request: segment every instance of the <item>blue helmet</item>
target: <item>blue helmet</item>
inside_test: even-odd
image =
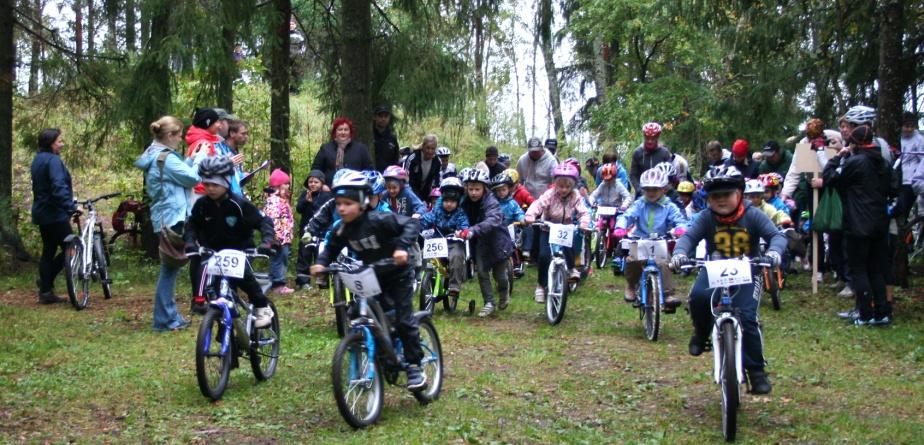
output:
[[[366,176],[366,177],[372,187],[372,191],[374,195],[381,195],[385,193],[386,189],[384,177],[378,171],[372,170],[365,170],[361,172]]]

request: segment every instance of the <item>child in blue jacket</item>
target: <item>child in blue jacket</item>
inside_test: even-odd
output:
[[[525,214],[517,201],[513,199],[511,192],[514,183],[512,177],[506,173],[504,171],[493,178],[491,187],[497,199],[504,217],[503,224],[505,227],[515,223],[520,222],[525,218]]]
[[[441,182],[440,187],[441,194],[432,210],[421,217],[420,223],[422,232],[433,231],[432,237],[443,237],[450,236],[469,227],[469,222],[465,213],[459,206],[459,202],[464,193],[464,189],[460,180],[454,177],[447,177]],[[465,253],[464,246],[460,243],[450,243],[448,246],[449,278],[448,282],[449,294],[454,297],[459,295],[465,275]]]

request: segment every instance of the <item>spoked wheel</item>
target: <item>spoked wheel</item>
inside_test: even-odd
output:
[[[546,301],[546,314],[549,324],[556,325],[560,323],[564,316],[569,289],[567,267],[563,264],[550,266],[549,287],[549,292]]]
[[[721,373],[722,405],[722,414],[723,434],[727,442],[734,442],[736,434],[736,419],[739,400],[739,385],[737,371],[735,340],[735,330],[732,323],[723,323],[721,331],[721,349],[720,363],[722,367]]]
[[[651,341],[656,341],[658,337],[660,328],[660,316],[661,312],[660,297],[661,290],[657,278],[654,274],[649,274],[646,280],[647,304],[641,307],[643,314],[643,319],[646,338]]]
[[[507,295],[509,297],[513,295],[515,274],[514,271],[515,270],[513,261],[511,258],[507,263],[507,267],[508,291]]]
[[[423,352],[423,356],[421,362],[421,369],[425,373],[427,380],[427,387],[420,391],[413,392],[414,395],[421,404],[427,404],[438,399],[441,389],[443,373],[443,366],[441,344],[436,330],[432,323],[428,318],[420,322],[419,332],[421,348]]]
[[[581,280],[585,279],[589,275],[591,271],[594,260],[593,250],[593,244],[589,236],[585,234],[583,241],[583,251],[582,249],[583,265],[581,271]]]
[[[108,273],[109,256],[104,245],[101,234],[96,234],[94,237],[94,261],[96,262],[97,272],[101,283],[104,296],[105,299],[112,299],[111,289],[111,285]]]
[[[251,345],[249,349],[249,353],[251,365],[253,372],[258,381],[266,380],[274,375],[278,361],[280,348],[280,331],[279,314],[274,304],[270,302],[270,307],[273,311],[274,315],[269,326],[263,328],[255,329],[251,332]]]
[[[443,304],[444,310],[450,313],[455,313],[457,309],[459,297],[458,295],[450,296],[447,294],[443,300]]]
[[[384,398],[383,380],[373,357],[369,355],[363,332],[353,332],[344,337],[335,352],[333,359],[332,374],[333,390],[338,409],[344,419],[354,428],[363,428],[376,422],[381,414]]]
[[[333,286],[334,298],[335,321],[338,337],[343,338],[349,330],[349,324],[348,305],[346,301],[346,292],[342,282],[341,281],[338,276],[330,276],[331,281],[330,285]]]
[[[601,269],[607,265],[608,256],[607,241],[607,236],[604,231],[602,232],[598,232],[597,236],[597,240],[595,244],[595,253],[594,251],[595,261],[598,269]]]
[[[89,290],[91,279],[82,272],[83,266],[83,257],[84,251],[82,243],[76,239],[65,245],[65,265],[67,289],[70,301],[76,310],[82,310],[87,306],[89,295]]]
[[[231,329],[231,326],[226,326],[224,321],[222,312],[214,308],[209,308],[201,322],[196,344],[196,371],[199,388],[203,395],[214,401],[220,400],[228,384],[234,346],[233,342],[234,334],[230,333],[226,352],[222,355],[222,343],[225,335],[225,331]]]
[[[426,269],[422,277],[419,293],[419,310],[428,312],[432,314],[434,310],[434,300],[435,296],[434,289],[435,280],[433,271],[429,269]]]

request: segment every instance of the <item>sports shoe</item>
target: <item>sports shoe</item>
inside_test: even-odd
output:
[[[194,296],[191,303],[191,312],[198,315],[204,315],[208,309],[208,305],[205,296]]]
[[[537,286],[535,290],[534,298],[536,303],[543,304],[545,303],[546,295],[546,289],[540,286]]]
[[[569,281],[575,281],[580,280],[581,276],[581,272],[576,268],[572,268],[570,272],[569,279]]]
[[[410,390],[418,390],[426,387],[427,383],[427,379],[425,374],[420,369],[419,365],[409,365],[406,370],[408,382],[407,383],[407,388]]]
[[[499,300],[498,309],[503,310],[507,308],[509,304],[509,291],[504,293],[499,297]]]
[[[478,315],[480,317],[486,317],[494,313],[495,311],[495,307],[493,303],[489,302],[487,302],[480,311]]]
[[[666,313],[675,313],[677,307],[681,306],[681,301],[676,297],[672,295],[665,295],[665,305],[663,311]]]
[[[853,325],[856,326],[870,326],[873,319],[864,320],[860,318],[857,318],[853,320]]]
[[[850,286],[851,285],[845,285],[845,287],[837,294],[839,297],[846,298],[852,298],[854,297],[854,293]]]
[[[688,352],[693,356],[698,356],[707,350],[707,347],[705,339],[700,337],[695,332],[691,337],[688,347]]]
[[[844,287],[846,283],[839,279],[829,284],[828,283],[827,288],[830,289],[835,290],[840,289]]]
[[[300,286],[299,286],[298,290],[305,292],[307,292],[311,290],[312,288],[310,284],[307,283]]]
[[[769,380],[768,376],[764,370],[753,369],[747,371],[748,380],[750,384],[751,393],[758,395],[768,394],[772,391],[772,386]]]
[[[855,308],[854,308],[847,311],[841,312],[837,314],[840,318],[851,321],[857,319],[859,316],[859,311]]]
[[[65,300],[57,296],[51,291],[43,292],[39,294],[38,300],[39,304],[54,304],[64,302]]]
[[[875,318],[871,319],[868,323],[873,326],[883,327],[891,325],[892,321],[891,316],[886,315],[881,318]]]
[[[261,308],[255,308],[254,313],[254,328],[262,328],[266,327],[270,325],[274,314],[272,308],[268,307]]]
[[[276,287],[272,289],[272,291],[278,294],[285,295],[290,294],[294,292],[294,289],[290,288],[285,285],[284,285]]]
[[[624,300],[628,303],[633,303],[637,301],[637,295],[635,289],[631,285],[626,284],[624,296]]]

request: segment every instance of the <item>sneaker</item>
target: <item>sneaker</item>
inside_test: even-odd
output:
[[[751,393],[757,395],[769,394],[772,390],[772,386],[765,371],[761,369],[759,370],[755,369],[753,370],[748,370],[747,373],[749,384],[750,382]]]
[[[545,303],[546,295],[546,289],[540,286],[537,286],[535,290],[534,298],[536,303],[543,304]]]
[[[833,290],[842,289],[846,284],[844,281],[840,280],[836,280],[836,281],[832,283],[827,285],[827,288]]]
[[[499,300],[498,309],[503,310],[507,308],[509,304],[509,292],[505,292],[504,294],[500,296]]]
[[[279,294],[284,295],[290,294],[294,292],[294,289],[290,288],[285,285],[284,285],[273,288],[272,291]]]
[[[883,327],[891,325],[892,321],[891,317],[887,315],[888,316],[884,316],[881,318],[874,318],[869,321],[869,325]]]
[[[625,302],[629,303],[633,303],[637,301],[637,295],[635,289],[627,284],[625,288],[624,299]]]
[[[65,300],[57,296],[51,291],[43,292],[39,294],[38,300],[39,304],[55,304],[64,302]]]
[[[493,303],[489,302],[485,304],[481,310],[478,315],[480,317],[486,317],[494,313],[495,311],[495,307]]]
[[[857,318],[853,320],[853,325],[856,326],[867,326],[872,325],[872,323],[873,319],[864,320],[860,318]]]
[[[424,388],[427,384],[427,379],[425,374],[420,369],[419,365],[409,365],[406,370],[408,382],[407,383],[407,388],[410,390],[418,390]]]
[[[272,308],[268,307],[261,308],[256,308],[254,311],[254,328],[262,328],[266,327],[270,325],[274,314]]]
[[[572,268],[570,272],[569,279],[569,281],[575,281],[580,280],[581,276],[581,272],[576,268]]]
[[[838,317],[843,319],[852,321],[853,320],[857,319],[859,316],[859,311],[855,308],[854,308],[847,311],[837,313]]]
[[[690,355],[694,356],[698,356],[707,350],[706,341],[695,333],[691,337],[688,347],[688,351]]]
[[[306,283],[298,287],[298,290],[301,291],[305,292],[309,292],[312,288],[310,284]]]
[[[450,287],[448,291],[448,295],[451,297],[458,297],[460,294],[460,289]]]
[[[677,307],[681,306],[681,300],[672,295],[666,295],[665,298],[665,305],[663,311],[666,313],[674,313]]]
[[[845,287],[837,294],[839,297],[846,298],[852,298],[854,297],[854,293],[850,286],[849,285],[845,285]]]

